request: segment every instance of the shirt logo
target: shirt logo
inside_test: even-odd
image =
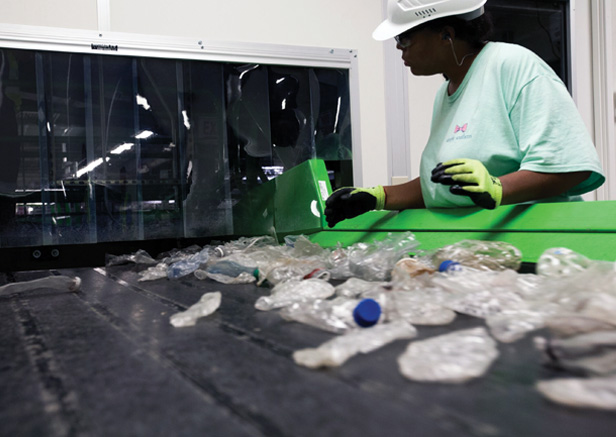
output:
[[[460,132],[466,132],[468,125],[468,123],[467,123],[462,126],[458,126],[457,124],[454,130],[454,134]]]

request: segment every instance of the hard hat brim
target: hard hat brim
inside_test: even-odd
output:
[[[450,16],[458,16],[463,19],[469,21],[483,15],[484,11],[484,7],[483,5],[478,8],[464,11],[458,11],[454,14],[447,12],[422,17],[410,22],[397,24],[392,22],[389,19],[385,20],[372,32],[372,38],[378,41],[384,41],[393,38],[398,35],[420,25],[433,20]]]

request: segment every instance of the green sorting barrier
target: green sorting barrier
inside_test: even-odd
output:
[[[323,214],[325,201],[331,192],[331,187],[325,165],[322,160],[309,160],[287,171],[275,179],[276,185],[276,194],[274,202],[275,210],[275,227],[278,235],[299,234],[308,234],[322,230],[327,225]]]
[[[534,263],[546,249],[554,247],[566,247],[593,259],[611,261],[616,261],[616,201],[553,203],[502,206],[494,210],[474,208],[391,211],[374,211],[355,218],[338,223],[334,228],[328,228],[323,218],[324,202],[331,189],[324,163],[319,160],[310,160],[284,173],[276,179],[275,212],[274,222],[279,236],[291,234],[307,234],[312,241],[325,247],[346,246],[359,242],[371,242],[382,238],[389,233],[410,231],[415,233],[421,249],[430,250],[467,239],[506,241],[518,247],[522,252],[524,262]]]
[[[233,209],[233,235],[251,236],[258,235],[270,235],[275,232],[280,237],[291,234],[309,234],[322,230],[325,225],[323,213],[325,200],[331,192],[331,187],[325,165],[322,160],[309,160],[288,170],[280,176],[252,189]]]

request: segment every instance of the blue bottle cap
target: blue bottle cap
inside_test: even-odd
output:
[[[460,265],[458,262],[450,260],[444,260],[439,266],[438,270],[441,272],[451,271],[460,269]]]
[[[375,325],[378,321],[380,317],[381,313],[381,308],[379,304],[375,300],[371,299],[362,299],[357,305],[353,312],[353,316],[355,321],[359,326],[364,327],[369,327]]]

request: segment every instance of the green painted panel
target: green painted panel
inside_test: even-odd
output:
[[[331,187],[325,165],[322,160],[308,160],[284,173],[276,178],[275,215],[275,221],[276,231],[279,236],[294,234],[314,232],[323,229],[325,222],[323,213],[325,201],[331,192]]]
[[[359,217],[341,222],[333,228],[337,230],[371,229],[386,230],[458,230],[462,231],[477,230],[561,231],[570,232],[616,232],[616,201],[596,201],[592,202],[577,202],[503,206],[492,211],[475,208],[404,210],[400,212],[378,211],[370,212]]]

